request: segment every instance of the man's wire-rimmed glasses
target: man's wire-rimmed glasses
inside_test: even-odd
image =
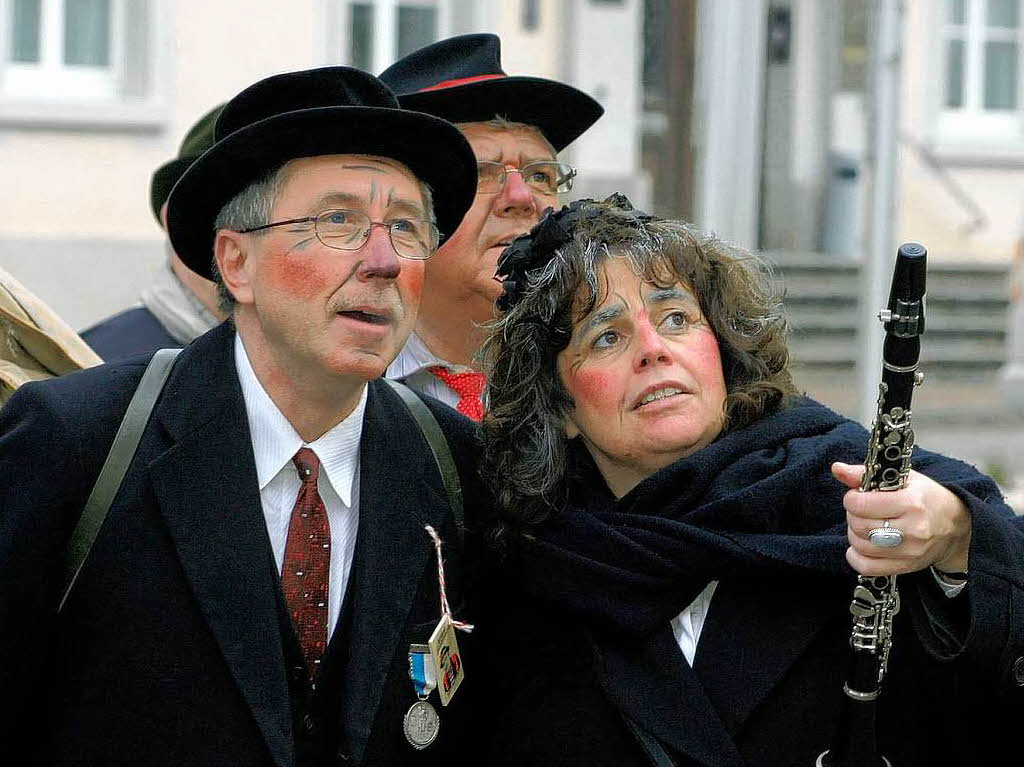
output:
[[[477,163],[478,171],[477,193],[495,194],[500,192],[504,186],[507,173],[512,172],[519,173],[525,184],[535,193],[552,196],[570,191],[577,173],[576,169],[565,163],[554,161],[540,161],[528,163],[520,168],[510,167],[498,162],[482,161]]]
[[[440,232],[432,222],[418,218],[397,218],[382,222],[372,221],[369,216],[360,211],[344,209],[333,209],[323,211],[315,216],[286,220],[240,230],[240,233],[252,233],[276,227],[292,225],[299,226],[312,224],[317,238],[322,244],[330,248],[346,251],[358,251],[367,241],[374,226],[378,226],[387,229],[392,247],[399,257],[415,260],[429,259],[437,250],[440,240]]]

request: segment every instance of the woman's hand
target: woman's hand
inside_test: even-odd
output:
[[[944,572],[966,572],[972,525],[970,516],[963,502],[951,492],[929,478],[911,470],[906,486],[898,491],[874,492],[860,492],[858,488],[864,472],[864,466],[835,462],[831,468],[833,476],[843,484],[852,489],[845,494],[843,504],[847,514],[849,546],[846,555],[848,562],[859,573],[867,576],[894,575],[917,571],[932,566]],[[891,548],[882,548],[870,542],[868,535],[871,529],[881,527],[884,520],[904,533],[903,543]]]

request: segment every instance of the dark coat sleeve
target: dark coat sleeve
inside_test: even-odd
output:
[[[968,561],[968,585],[963,595],[968,619],[963,643],[950,642],[948,637],[922,631],[922,643],[938,659],[953,659],[961,656],[993,680],[995,687],[1007,691],[1018,687],[1013,670],[1016,658],[1024,655],[1024,565],[1024,532],[1015,524],[1013,511],[1008,507],[994,482],[966,463],[922,450],[913,466],[951,491],[963,502],[971,517],[972,533]],[[921,593],[933,597],[936,593],[930,573],[921,573],[916,583]],[[957,598],[937,600],[939,604],[958,602]]]
[[[1024,708],[1024,531],[994,482],[971,465],[957,459],[915,447],[912,468],[938,482],[956,495],[965,505],[972,521],[968,585],[964,592],[952,599],[945,597],[928,570],[899,578],[904,608],[925,651],[936,660],[950,663],[985,689],[987,698],[1002,701],[1002,707]],[[838,429],[846,436],[854,462],[862,462],[866,434],[860,426],[849,422]]]
[[[56,630],[56,607],[65,577],[65,547],[118,426],[122,413],[145,365],[124,365],[103,380],[93,370],[21,387],[0,412],[0,655],[0,694],[10,715],[0,716],[0,729],[12,737],[4,742],[27,742],[35,728],[45,725],[46,699],[54,694],[47,678],[47,659],[52,655]],[[98,385],[78,388],[84,382]]]
[[[969,552],[967,588],[953,599],[944,595],[929,570],[899,578],[904,613],[896,619],[908,621],[924,652],[948,672],[950,698],[944,705],[957,709],[961,726],[980,735],[979,749],[999,745],[999,735],[1024,714],[1024,531],[994,482],[968,463],[921,449],[915,452],[913,468],[943,485],[962,501],[971,517],[972,534]]]

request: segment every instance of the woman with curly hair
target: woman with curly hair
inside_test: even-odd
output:
[[[1005,711],[1021,708],[1024,646],[1024,542],[992,482],[959,461],[918,450],[906,488],[890,493],[857,493],[868,436],[861,426],[796,393],[787,368],[786,325],[771,277],[754,257],[678,221],[655,219],[615,195],[602,203],[582,201],[547,215],[529,235],[517,239],[498,263],[505,287],[484,353],[490,384],[490,411],[485,420],[482,471],[497,500],[508,580],[524,604],[506,610],[519,653],[490,758],[493,764],[811,765],[835,736],[850,633],[850,596],[856,575],[899,575],[903,602],[880,706],[880,747],[894,765],[955,763],[954,754],[977,758],[981,730],[996,731]],[[879,549],[867,537],[884,518],[904,532],[901,545]]]

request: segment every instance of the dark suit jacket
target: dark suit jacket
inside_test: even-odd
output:
[[[60,617],[54,611],[63,575],[64,548],[148,359],[138,358],[23,387],[0,413],[0,691],[6,711],[0,717],[5,750],[38,754],[35,764],[260,765],[287,767],[296,763],[296,739],[279,616],[279,584],[260,503],[247,418],[233,360],[233,333],[225,323],[193,342],[178,358],[109,515]],[[343,614],[331,644],[344,641],[338,721],[325,723],[338,731],[337,751],[329,762],[376,765],[433,763],[445,752],[464,747],[479,730],[459,724],[473,709],[471,637],[462,636],[467,678],[450,706],[441,710],[441,736],[425,751],[413,751],[401,732],[403,714],[415,698],[407,669],[408,644],[425,641],[440,616],[436,561],[424,524],[434,525],[444,540],[450,602],[458,618],[464,618],[466,560],[456,543],[449,505],[431,454],[404,404],[381,382],[372,382],[362,434],[359,532]],[[465,488],[467,517],[474,515],[471,425],[451,409],[430,402],[453,449]]]
[[[155,316],[145,307],[136,307],[119,313],[104,320],[81,332],[81,336],[98,355],[106,362],[120,361],[137,355],[152,353],[161,348],[180,348],[181,344],[173,338]]]

